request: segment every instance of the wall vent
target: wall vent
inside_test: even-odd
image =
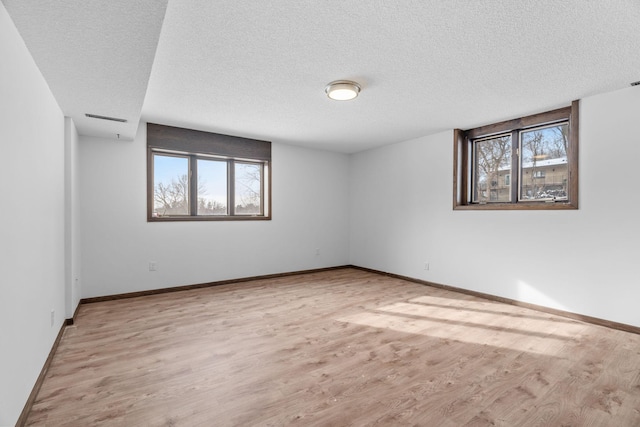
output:
[[[98,119],[112,121],[126,123],[127,121],[126,119],[111,117],[86,113],[85,112],[85,116],[89,118],[93,118]]]

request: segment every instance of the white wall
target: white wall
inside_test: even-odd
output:
[[[351,200],[350,255],[352,264],[619,322],[640,327],[640,290],[636,266],[640,258],[638,213],[640,206],[636,165],[640,157],[640,138],[637,131],[640,106],[640,87],[635,87],[584,99],[581,103],[580,120],[580,209],[575,211],[452,211],[452,191],[453,137],[451,131],[356,154],[351,157]],[[430,270],[424,271],[425,261],[430,263]]]
[[[40,372],[64,320],[65,309],[64,256],[65,251],[64,182],[64,117],[42,76],[2,4],[0,3],[0,191],[2,195],[0,206],[0,308],[0,426],[14,426]],[[55,310],[56,317],[53,327],[50,323],[50,310]]]
[[[65,235],[65,314],[67,319],[71,319],[80,300],[81,296],[81,261],[80,256],[81,252],[79,210],[79,184],[78,180],[79,168],[79,137],[73,120],[69,117],[65,117]]]
[[[80,136],[80,176],[82,268],[82,297],[90,297],[239,278],[348,264],[348,155],[299,148],[276,143],[272,144],[272,182],[273,219],[269,221],[253,221],[148,223],[146,219],[146,124],[142,122],[134,142],[128,142]],[[157,262],[158,270],[150,273],[148,266],[150,261]],[[316,255],[315,249],[320,248],[320,255]]]

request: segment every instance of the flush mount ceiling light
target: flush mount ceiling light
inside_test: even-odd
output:
[[[357,97],[361,89],[360,85],[356,82],[344,80],[338,80],[330,83],[326,86],[325,91],[327,95],[330,99],[342,101],[347,100],[353,99]]]

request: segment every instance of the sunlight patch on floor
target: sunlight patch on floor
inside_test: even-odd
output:
[[[505,303],[479,299],[470,297],[468,299],[458,298],[449,298],[430,296],[421,296],[408,300],[409,303],[419,304],[428,307],[434,307],[449,308],[453,309],[458,308],[469,312],[484,313],[514,316],[512,317],[548,320],[552,318],[556,321],[570,323],[575,323],[575,321],[570,319],[551,315],[546,313],[533,310]]]
[[[488,300],[483,300],[476,297],[461,295],[454,298],[427,295],[423,295],[408,300],[411,302],[434,304],[451,305],[463,306],[471,303],[475,306],[489,307],[494,306],[504,306],[504,303]]]
[[[551,355],[559,353],[566,344],[574,339],[585,328],[581,323],[504,304],[494,304],[483,301],[450,299],[426,296],[422,296],[406,302],[400,302],[367,310],[357,314],[335,319],[339,321],[378,328],[384,328],[406,333],[423,335],[481,345],[487,345],[538,354]]]

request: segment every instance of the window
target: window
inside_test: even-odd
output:
[[[271,219],[270,193],[270,176],[271,146],[269,142],[159,125],[148,123],[147,127],[148,163],[147,186],[147,221],[239,220]]]
[[[454,130],[454,210],[490,209],[578,209],[578,101],[574,101],[571,106],[548,112],[463,131]]]

